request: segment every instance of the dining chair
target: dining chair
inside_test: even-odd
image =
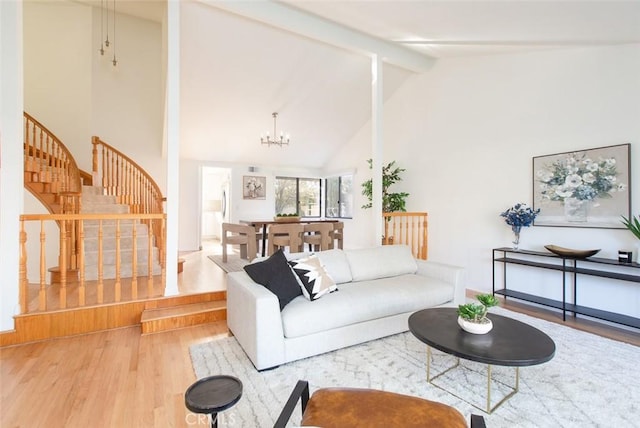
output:
[[[322,223],[311,223],[304,225],[304,230],[303,243],[308,244],[309,246],[309,250],[318,251],[322,251],[330,249],[331,241],[331,234],[333,230],[333,224],[328,222]]]
[[[335,248],[335,244],[337,240],[337,246],[339,249],[343,249],[344,227],[344,222],[336,222],[332,223],[333,228],[330,234],[331,239],[330,240],[330,249]]]
[[[301,252],[303,244],[302,237],[304,233],[304,225],[296,223],[287,223],[283,224],[273,224],[268,227],[268,255],[272,255],[274,253],[280,248],[289,248],[289,252]]]
[[[222,223],[222,237],[221,241],[223,253],[222,258],[223,262],[227,262],[227,245],[240,245],[240,257],[252,261],[257,255],[257,246],[256,231],[254,226],[248,225],[228,223]]]
[[[260,226],[259,224],[251,226],[255,228],[256,240],[256,248],[257,252],[262,256],[266,255],[261,252],[261,241],[267,240],[267,236],[263,233],[263,229],[261,225]],[[264,248],[264,244],[262,247]]]

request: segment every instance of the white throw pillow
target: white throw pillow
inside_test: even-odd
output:
[[[289,261],[289,264],[296,275],[299,281],[303,295],[310,301],[316,300],[328,293],[338,290],[335,282],[326,271],[320,260],[316,255],[308,257]]]

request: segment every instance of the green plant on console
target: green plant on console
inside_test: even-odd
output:
[[[459,316],[471,322],[480,323],[484,323],[488,322],[486,315],[488,311],[488,308],[498,305],[499,302],[497,298],[491,294],[477,294],[476,299],[481,303],[470,303],[459,306],[457,311]]]
[[[406,170],[398,167],[394,168],[395,162],[394,160],[382,168],[382,212],[395,212],[399,211],[406,212],[406,199],[410,193],[402,192],[395,193],[389,192],[389,188],[394,184],[402,180],[400,174]],[[362,194],[368,198],[369,203],[362,206],[364,210],[372,207],[373,183],[372,178],[362,183]],[[373,169],[373,163],[372,159],[368,159],[369,168]]]
[[[276,217],[298,217],[298,213],[279,213],[281,214],[276,214]]]
[[[632,216],[629,218],[622,216],[623,221],[622,219],[621,221],[629,231],[631,231],[636,237],[636,238],[640,239],[640,216],[636,217]]]

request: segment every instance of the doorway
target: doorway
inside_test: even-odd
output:
[[[202,180],[201,187],[202,191],[201,236],[201,249],[207,243],[218,241],[218,243],[221,238],[222,223],[230,221],[230,207],[231,169],[227,168],[211,167],[202,167]]]

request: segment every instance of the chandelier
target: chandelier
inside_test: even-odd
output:
[[[274,123],[273,128],[274,126],[273,133],[273,137],[269,136],[269,132],[266,132],[266,137],[263,133],[260,138],[261,144],[265,144],[269,146],[273,145],[277,145],[281,147],[281,146],[289,144],[290,138],[289,134],[284,134],[281,130],[279,138],[277,137],[276,128],[276,124],[278,113],[274,112],[272,115]]]

